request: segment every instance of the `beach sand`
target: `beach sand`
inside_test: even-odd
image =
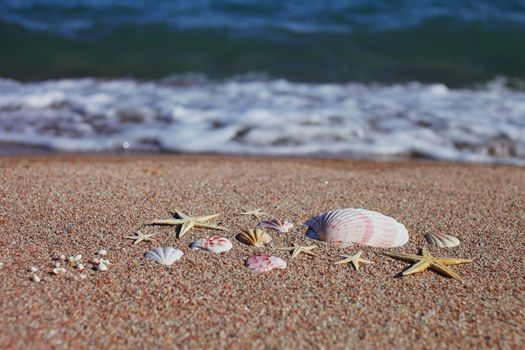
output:
[[[0,157],[0,260],[4,265],[0,272],[0,348],[189,348],[261,349],[266,348],[376,349],[381,348],[519,348],[525,346],[525,169],[516,167],[409,162],[386,163],[343,160],[317,160],[206,156],[52,156],[30,157]],[[451,267],[464,278],[459,282],[430,271],[400,278],[398,274],[410,265],[383,255],[384,249],[354,246],[343,248],[318,242],[318,257],[300,256],[294,260],[276,247],[316,243],[305,237],[304,221],[324,211],[345,207],[359,207],[378,211],[402,221],[410,232],[410,243],[390,251],[415,253],[426,244],[423,235],[436,229],[459,237],[461,246],[451,249],[429,248],[432,255],[475,259],[473,263]],[[221,232],[194,228],[180,240],[173,237],[175,227],[143,227],[148,220],[169,217],[168,211],[176,208],[193,215],[222,213],[217,220],[230,230],[224,235],[233,240],[234,249],[220,256],[188,248],[193,240]],[[245,246],[232,237],[259,222],[255,218],[235,214],[242,208],[261,207],[273,217],[287,219],[296,225],[289,234],[272,233],[273,241],[262,249]],[[82,254],[86,263],[101,248],[108,249],[109,271],[101,272],[85,269],[86,279],[78,279],[80,272],[68,266],[66,276],[50,275],[52,256]],[[257,251],[269,252],[286,260],[289,268],[257,275],[243,266],[246,259]],[[184,251],[184,257],[169,268],[144,259],[144,253],[155,246],[174,246]],[[349,265],[333,265],[343,255],[363,250],[363,257],[375,262],[356,271]],[[155,241],[135,245],[124,237],[136,232],[159,233]],[[29,266],[39,267],[38,275],[49,280],[33,283]]]

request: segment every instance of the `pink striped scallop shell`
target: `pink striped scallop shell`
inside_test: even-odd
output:
[[[256,227],[261,227],[275,231],[281,233],[287,233],[293,226],[293,224],[284,220],[285,221],[282,221],[278,219],[273,219],[271,220],[262,221],[256,225],[258,226]]]
[[[307,221],[305,225],[309,227],[307,234],[309,237],[330,242],[339,242],[344,244],[353,243],[375,247],[386,248],[403,246],[408,240],[409,236],[406,227],[394,219],[377,212],[364,209],[346,208],[328,212],[315,217]]]
[[[287,263],[283,259],[264,253],[258,253],[248,258],[246,262],[246,266],[250,269],[257,272],[264,272],[269,271],[276,268],[280,269],[284,269],[287,267]]]
[[[197,250],[206,250],[217,254],[222,253],[228,251],[232,249],[232,243],[227,238],[219,236],[213,236],[197,240],[191,244],[191,248]]]

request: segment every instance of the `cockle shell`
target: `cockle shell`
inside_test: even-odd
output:
[[[232,243],[227,238],[219,236],[213,236],[211,237],[204,238],[196,241],[191,244],[191,248],[197,250],[206,250],[217,254],[229,251],[232,247]]]
[[[280,233],[285,233],[289,231],[293,226],[293,224],[286,221],[282,221],[278,219],[271,219],[273,220],[264,221],[260,222],[257,226],[257,227],[261,227],[273,230]]]
[[[332,211],[322,214],[309,220],[305,223],[309,228],[307,235],[312,238],[330,242],[339,242],[345,244],[354,243],[376,247],[385,248],[402,246],[407,242],[409,237],[405,226],[398,222],[394,219],[377,212],[363,209],[347,208]]]
[[[264,253],[257,253],[249,258],[246,262],[246,266],[250,269],[257,272],[264,272],[269,271],[276,268],[283,269],[287,268],[287,263],[283,259]]]
[[[458,246],[460,243],[459,239],[451,235],[445,234],[439,232],[435,232],[433,233],[426,233],[425,237],[428,243],[436,246],[442,248],[450,248]]]
[[[253,229],[247,229],[243,231],[245,232],[240,233],[237,237],[238,240],[246,244],[251,245],[257,247],[261,247],[272,240],[271,236],[259,228]]]
[[[173,264],[174,262],[178,260],[183,256],[183,252],[181,250],[170,247],[158,247],[151,250],[145,254],[146,258],[154,260],[160,264],[168,266]]]

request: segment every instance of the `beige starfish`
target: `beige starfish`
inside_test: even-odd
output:
[[[430,255],[425,246],[421,249],[422,255],[407,254],[401,253],[392,253],[388,252],[383,254],[391,257],[406,261],[417,262],[412,267],[402,272],[402,276],[424,271],[429,268],[437,271],[446,276],[451,277],[457,280],[461,280],[460,276],[455,272],[446,266],[473,262],[473,260],[469,259],[449,258],[436,258]]]
[[[262,208],[258,208],[250,210],[244,209],[244,208],[241,210],[245,211],[238,214],[243,215],[251,215],[255,218],[259,220],[260,220],[261,216],[266,215],[267,215],[266,213],[262,212]]]
[[[355,270],[359,270],[359,263],[368,264],[373,264],[373,262],[365,259],[361,258],[362,251],[359,251],[359,252],[353,255],[341,255],[346,258],[345,259],[335,262],[335,264],[341,264],[350,263],[354,266]]]
[[[142,232],[138,232],[134,235],[136,236],[126,236],[123,238],[132,239],[134,240],[133,245],[135,245],[140,243],[143,241],[152,241],[152,237],[156,235],[157,235],[157,233],[153,234],[143,234]]]
[[[300,254],[302,253],[313,256],[319,256],[311,251],[317,247],[316,245],[308,246],[300,246],[295,244],[291,247],[284,247],[278,248],[278,250],[285,251],[291,251],[291,257],[292,259],[296,257]]]
[[[205,216],[201,216],[191,217],[184,214],[180,210],[175,210],[175,213],[172,214],[174,218],[170,219],[155,219],[145,224],[148,225],[181,225],[178,235],[179,239],[193,227],[200,228],[205,228],[219,230],[223,231],[227,231],[227,229],[223,227],[215,225],[209,224],[205,224],[205,222],[214,218],[221,214],[214,214]]]

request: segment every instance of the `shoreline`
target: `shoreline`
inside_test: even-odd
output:
[[[521,263],[525,254],[525,169],[516,166],[415,161],[378,162],[372,161],[278,157],[206,155],[98,155],[49,154],[29,156],[0,156],[0,262],[5,263],[0,273],[1,308],[0,347],[113,348],[167,347],[258,348],[427,348],[518,347],[524,343],[525,269]],[[475,262],[451,267],[463,277],[461,283],[428,270],[411,276],[397,277],[410,264],[383,256],[384,249],[356,246],[341,248],[308,239],[300,224],[323,211],[344,207],[364,207],[393,217],[406,226],[411,238],[405,246],[388,251],[415,253],[426,244],[423,235],[437,229],[460,238],[461,246],[451,249],[428,247],[433,256],[472,258]],[[270,216],[294,222],[294,228],[287,234],[271,233],[273,240],[262,249],[247,247],[233,237],[258,220],[236,214],[243,207],[262,207]],[[168,211],[176,208],[193,215],[222,214],[216,221],[230,229],[227,233],[193,228],[181,239],[173,238],[174,227],[143,227],[149,219],[168,217]],[[77,272],[69,266],[66,276],[50,276],[51,258],[58,254],[83,254],[87,262],[100,248],[108,249],[109,270],[101,273],[86,268],[86,278],[79,281]],[[289,268],[256,275],[244,267],[244,260],[259,250],[286,259]],[[189,249],[194,240],[221,233],[233,242],[233,249],[222,256]],[[174,246],[186,254],[170,268],[144,260],[144,253],[156,246]],[[300,256],[294,259],[276,248],[296,244],[316,244],[319,257]],[[375,262],[356,271],[350,265],[334,265],[341,255],[363,251],[364,258]],[[137,232],[156,233],[155,241],[134,245],[123,237]],[[31,282],[28,267],[36,265],[49,281]]]

